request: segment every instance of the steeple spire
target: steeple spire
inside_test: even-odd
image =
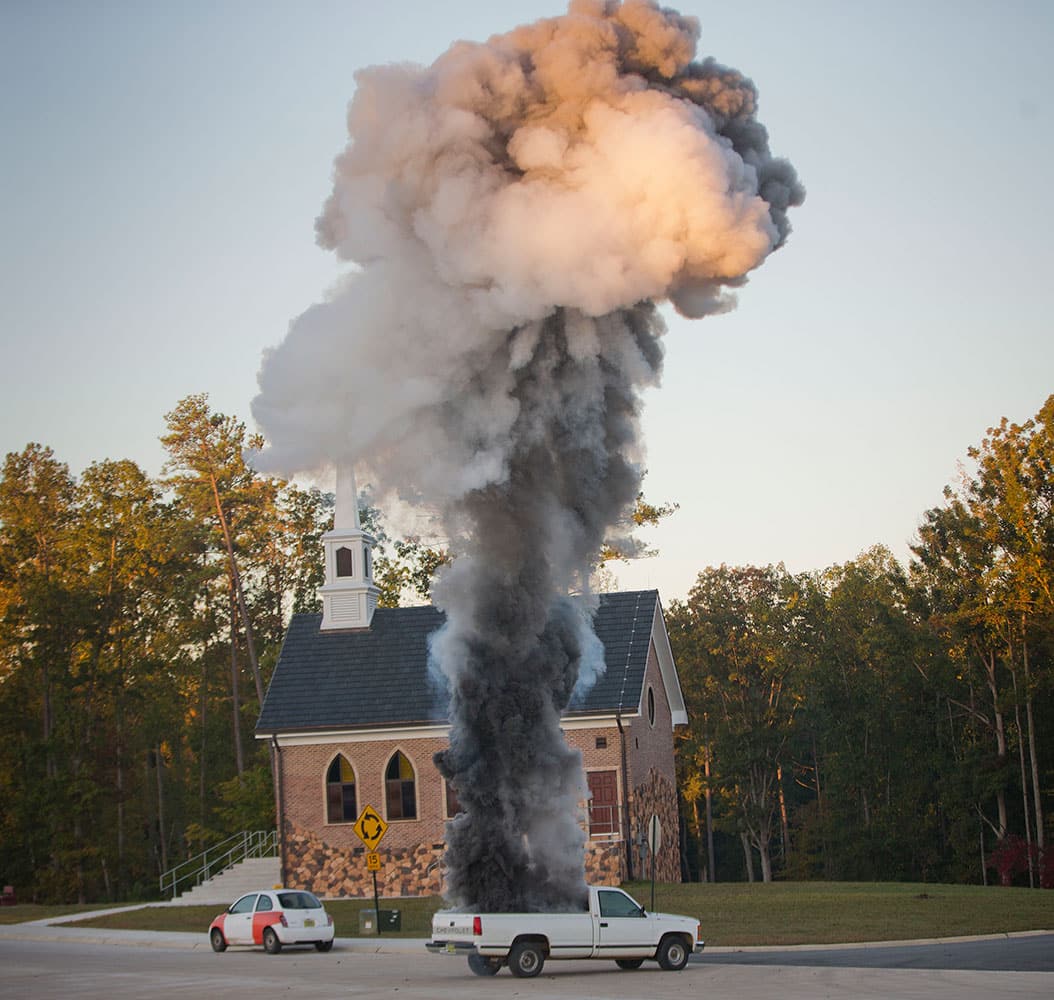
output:
[[[353,468],[350,464],[338,467],[336,481],[334,524],[334,531],[357,531],[362,529],[358,510],[357,493]]]
[[[319,589],[323,602],[322,630],[369,628],[380,591],[372,583],[372,548],[376,540],[361,529],[353,468],[349,463],[337,468],[334,529],[322,536],[325,553],[325,584]]]

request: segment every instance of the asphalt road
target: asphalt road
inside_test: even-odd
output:
[[[764,949],[734,952],[712,952],[693,957],[690,961],[708,964],[766,966],[892,969],[1018,971],[1054,973],[1054,934],[1043,933],[977,940],[875,945],[863,947]]]
[[[86,943],[73,932],[41,941],[0,935],[0,979],[3,995],[41,1000],[142,1000],[148,998],[287,996],[303,1000],[395,998],[399,1000],[462,1000],[529,997],[534,1000],[609,1000],[613,997],[658,1000],[704,997],[708,1000],[798,1000],[868,998],[908,1000],[974,1000],[1054,997],[1054,972],[965,971],[957,969],[854,967],[831,965],[758,964],[756,951],[751,964],[737,964],[748,957],[743,953],[716,954],[691,963],[682,973],[663,972],[650,963],[636,972],[622,972],[608,962],[549,962],[537,980],[517,980],[504,971],[494,978],[475,978],[461,959],[431,956],[407,950],[372,953],[340,940],[330,954],[287,948],[278,956],[268,956],[260,950],[231,949],[219,956],[208,950],[203,934],[195,946],[158,935],[156,947],[144,935],[133,943]]]

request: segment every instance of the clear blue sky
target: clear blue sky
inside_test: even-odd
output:
[[[724,4],[691,0],[674,5],[702,20],[701,50],[755,79],[774,152],[792,159],[809,192],[788,245],[765,264],[742,292],[738,311],[695,323],[671,317],[664,386],[649,394],[645,421],[650,499],[677,501],[681,511],[646,537],[662,554],[618,572],[623,587],[658,586],[665,600],[683,596],[706,564],[785,562],[791,570],[822,569],[881,541],[903,558],[924,509],[937,504],[967,452],[1002,415],[1026,420],[1054,389],[1054,349],[1049,290],[1054,207],[1048,180],[1054,156],[1054,4],[1041,0],[846,3],[815,0]],[[0,97],[4,152],[0,160],[0,452],[41,441],[78,472],[95,459],[132,457],[153,475],[160,471],[163,416],[184,394],[207,391],[215,408],[248,419],[260,356],[339,274],[336,262],[313,244],[313,222],[329,189],[332,159],[345,143],[344,112],[359,66],[394,61],[430,62],[456,38],[477,39],[565,8],[554,2],[337,3],[7,0],[0,8]]]

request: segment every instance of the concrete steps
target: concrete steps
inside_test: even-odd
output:
[[[246,859],[207,881],[179,895],[172,901],[173,905],[219,904],[227,906],[240,896],[251,891],[271,888],[279,884],[280,874],[280,865],[277,857]]]

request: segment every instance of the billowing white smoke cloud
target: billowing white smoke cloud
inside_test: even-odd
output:
[[[380,490],[417,491],[440,511],[458,560],[437,582],[435,602],[447,612],[447,624],[433,643],[434,666],[450,691],[451,747],[435,759],[467,811],[448,826],[446,893],[453,903],[495,909],[577,906],[582,897],[581,762],[559,733],[559,715],[603,663],[587,617],[567,596],[640,488],[638,425],[641,390],[660,378],[662,323],[654,303],[667,299],[690,317],[720,312],[734,304],[732,292],[789,234],[786,211],[805,196],[789,163],[771,158],[750,81],[710,60],[694,63],[698,23],[645,0],[574,0],[566,16],[537,22],[481,44],[457,43],[431,67],[389,66],[362,70],[348,116],[350,142],[335,164],[334,189],[317,224],[319,241],[357,267],[331,297],[295,320],[285,341],[264,358],[253,412],[269,443],[257,464],[285,474],[353,460],[367,463]]]
[[[639,0],[618,3],[573,2],[567,16],[538,22],[481,44],[457,43],[431,67],[389,66],[362,69],[348,115],[350,142],[335,164],[334,190],[317,225],[320,242],[361,267],[330,299],[294,321],[285,342],[265,356],[253,411],[270,444],[259,464],[286,473],[325,466],[344,456],[372,460],[383,482],[420,485],[435,501],[502,478],[515,406],[499,384],[463,420],[464,437],[440,440],[428,412],[466,390],[496,334],[543,318],[561,306],[594,317],[646,300],[670,299],[691,316],[728,308],[726,289],[759,264],[785,237],[784,208],[802,199],[794,174],[769,157],[764,130],[753,120],[754,90],[749,81],[712,63],[692,64],[699,24]],[[598,352],[584,332],[577,349]]]

